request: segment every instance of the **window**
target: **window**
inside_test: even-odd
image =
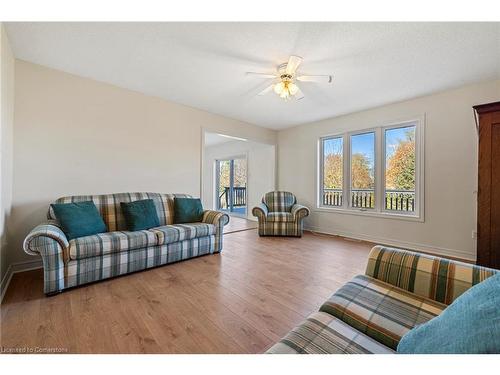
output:
[[[342,206],[343,196],[343,138],[341,137],[325,139],[323,143],[323,189],[322,200],[324,205],[333,206]]]
[[[384,209],[388,211],[397,211],[405,213],[415,211],[415,189],[416,175],[415,167],[416,145],[415,137],[416,131],[416,125],[410,126],[384,129],[385,149],[385,179],[384,202]]]
[[[394,125],[325,137],[320,139],[318,207],[377,216],[381,215],[410,216],[422,219],[423,207],[423,177],[421,161],[423,159],[421,154],[423,134],[418,120]]]
[[[351,145],[350,152],[351,173],[350,200],[351,207],[358,208],[366,208],[373,209],[375,206],[375,132],[369,132],[363,134],[351,135],[350,138]]]

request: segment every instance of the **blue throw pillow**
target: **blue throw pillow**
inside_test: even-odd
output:
[[[61,226],[61,228],[65,234],[68,240],[80,237],[106,232],[107,230],[106,226],[95,205],[92,201],[84,201],[86,202],[69,203],[51,204],[55,215]]]
[[[160,224],[159,219],[153,199],[146,199],[144,200],[140,200],[127,203],[122,202],[120,203],[122,211],[124,215],[128,231],[136,231],[148,229],[159,226]]]
[[[190,198],[174,198],[174,224],[186,223],[201,222],[203,218],[203,208],[200,199]]]
[[[474,286],[461,295],[438,316],[423,324],[416,327],[403,336],[397,348],[397,353],[410,354],[467,354],[500,353],[500,273],[499,273]]]

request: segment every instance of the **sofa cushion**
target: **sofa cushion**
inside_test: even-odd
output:
[[[296,327],[291,331],[282,339],[268,350],[267,353],[276,354],[351,354],[374,353],[382,354],[387,353],[394,353],[393,350],[381,344],[369,337],[361,333],[345,323],[331,315],[324,312],[317,312],[310,315],[303,323]]]
[[[269,212],[266,217],[267,222],[268,221],[275,222],[292,222],[294,221],[294,217],[291,213],[287,212]]]
[[[365,275],[358,275],[343,286],[326,302],[321,306],[320,311],[326,312],[340,319],[354,328],[395,350],[402,336],[415,326],[426,322],[438,315],[445,309],[447,305],[417,295]]]
[[[70,259],[76,260],[90,257],[99,256],[110,253],[130,250],[157,245],[158,241],[156,235],[152,232],[145,230],[132,232],[124,231],[110,232],[77,238],[69,241],[69,251]]]
[[[174,224],[190,223],[202,221],[204,212],[201,201],[200,199],[190,198],[174,198]]]
[[[154,203],[153,199],[146,199],[126,203],[121,201],[120,205],[126,221],[128,231],[138,231],[160,226],[158,215]]]
[[[174,223],[174,198],[186,197],[187,198],[191,196],[184,194],[167,194],[147,192],[130,192],[128,193],[121,193],[98,195],[90,195],[68,196],[57,199],[55,203],[70,203],[88,201],[93,201],[105,223],[109,232],[118,231],[124,231],[128,230],[125,219],[121,209],[120,203],[146,199],[153,199],[159,220],[159,225],[168,225]],[[47,214],[49,219],[55,219],[54,211],[51,205]]]
[[[168,225],[155,228],[152,228],[149,230],[157,236],[158,242],[159,245],[168,244],[175,242],[211,235],[214,235],[216,231],[215,225],[206,223],[192,223],[188,224],[184,224]]]
[[[397,349],[398,353],[411,354],[477,354],[500,353],[500,273],[478,284],[468,290],[459,297],[437,317],[415,328],[402,337]]]
[[[107,228],[95,205],[92,201],[83,201],[85,202],[52,204],[51,206],[60,225],[68,240],[79,237],[97,234],[98,233],[106,232]]]

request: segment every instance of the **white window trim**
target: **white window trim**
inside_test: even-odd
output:
[[[410,119],[395,121],[379,126],[348,132],[337,133],[321,136],[318,140],[316,191],[317,196],[316,207],[313,211],[354,215],[424,222],[424,214],[425,200],[424,196],[425,178],[424,140],[425,116],[421,115]],[[384,198],[385,184],[384,180],[385,172],[385,130],[410,126],[414,124],[416,128],[415,136],[416,150],[415,170],[417,182],[415,188],[415,198],[416,204],[414,213],[410,214],[399,211],[389,211],[385,209]],[[362,134],[370,132],[375,132],[375,205],[375,209],[364,209],[354,208],[350,206],[351,170],[351,163],[350,152],[352,135]],[[323,195],[323,168],[324,162],[323,139],[343,138],[343,197],[342,206],[335,207],[323,205],[322,199]],[[347,169],[345,165],[347,160],[349,160]]]

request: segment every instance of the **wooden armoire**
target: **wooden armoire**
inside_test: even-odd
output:
[[[477,264],[485,266],[500,269],[500,102],[495,102],[486,104],[478,105],[473,107],[476,112],[478,123],[479,138],[478,159],[478,185],[477,250]]]

